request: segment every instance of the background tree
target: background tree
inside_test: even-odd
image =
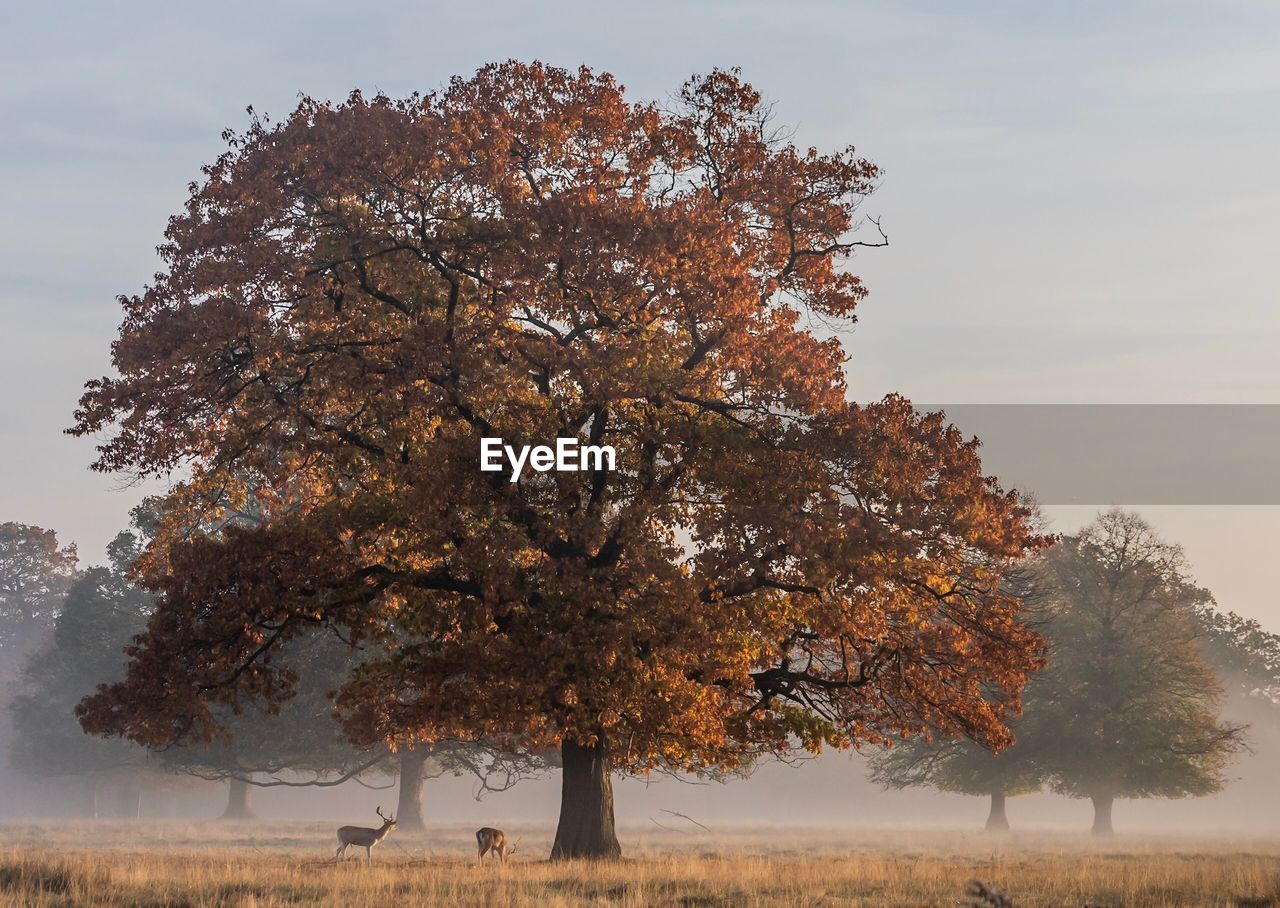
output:
[[[857,247],[884,243],[853,235],[878,170],[854,154],[798,149],[769,130],[767,104],[732,72],[690,80],[671,109],[629,102],[611,76],[514,63],[486,67],[437,94],[398,101],[354,95],[341,106],[306,100],[281,124],[257,121],[212,165],[166,233],[165,272],[140,295],[128,298],[112,376],[88,383],[74,433],[106,432],[96,467],[142,475],[190,468],[140,569],[159,604],[125,679],[82,705],[85,728],[159,747],[218,735],[218,710],[255,697],[278,703],[297,682],[272,656],[291,639],[317,627],[335,627],[369,654],[338,693],[354,742],[488,740],[513,753],[560,749],[563,795],[553,857],[615,856],[612,773],[731,767],[766,754],[849,746],[934,728],[1000,745],[1009,739],[1001,719],[1041,656],[1038,636],[1020,622],[1017,598],[996,593],[1002,571],[1036,543],[1017,500],[983,475],[974,442],[895,396],[865,407],[847,403],[842,345],[809,326],[849,324],[865,289],[843,264]],[[505,475],[478,469],[482,436],[517,446],[569,438],[616,448],[618,469]],[[180,532],[214,497],[256,497],[266,519],[213,537]]]
[[[131,526],[108,545],[109,566],[92,568],[77,577],[57,607],[52,636],[27,659],[11,709],[15,733],[8,748],[14,767],[33,777],[66,779],[77,775],[87,780],[86,812],[97,813],[99,792],[106,783],[120,793],[128,815],[136,814],[143,785],[160,783],[165,772],[230,782],[225,819],[250,819],[253,775],[290,773],[290,785],[350,776],[351,769],[376,762],[348,742],[334,719],[331,692],[351,668],[350,648],[332,634],[315,633],[291,642],[288,652],[278,654],[302,680],[295,695],[274,711],[249,703],[238,713],[223,707],[221,716],[226,736],[210,743],[168,748],[154,755],[130,743],[87,736],[74,715],[77,704],[100,686],[123,678],[130,641],[145,630],[154,599],[130,580],[129,572],[153,533],[162,502],[152,498],[133,510]]]
[[[420,832],[426,829],[423,801],[425,781],[447,774],[473,777],[477,787],[477,798],[487,792],[506,790],[522,780],[540,774],[555,761],[550,755],[507,752],[482,742],[462,741],[441,741],[432,743],[407,743],[399,745],[392,764],[398,781],[397,830],[402,833]]]
[[[379,770],[394,757],[386,748],[356,747],[347,739],[335,718],[332,692],[350,670],[353,658],[351,647],[331,633],[317,631],[293,639],[275,655],[282,668],[299,678],[290,698],[272,705],[254,701],[218,708],[218,721],[224,733],[208,743],[195,742],[161,751],[158,758],[172,770],[228,784],[228,801],[221,818],[230,821],[254,820],[252,790],[263,787],[330,787]]]
[[[115,681],[125,676],[125,646],[144,629],[152,598],[128,582],[121,570],[131,559],[133,536],[122,532],[109,547],[113,567],[93,567],[78,576],[58,604],[52,637],[31,655],[22,672],[10,709],[14,733],[10,743],[10,761],[15,768],[34,777],[55,778],[82,777],[86,783],[85,814],[98,814],[98,792],[105,781],[127,790],[132,800],[137,800],[142,778],[155,768],[146,751],[128,742],[97,739],[86,735],[75,718],[75,706],[101,683]]]
[[[1267,631],[1256,621],[1229,611],[1220,611],[1211,599],[1198,610],[1201,635],[1198,642],[1206,660],[1226,692],[1220,711],[1227,722],[1246,724],[1251,755],[1243,774],[1246,780],[1256,767],[1259,771],[1273,763],[1280,750],[1280,635]]]
[[[442,741],[420,746],[411,740],[356,747],[344,736],[335,721],[332,694],[360,661],[360,650],[333,628],[316,628],[279,646],[272,659],[299,680],[284,703],[250,702],[216,709],[222,734],[210,742],[166,748],[159,759],[173,769],[209,780],[227,780],[229,797],[221,819],[241,822],[253,819],[252,794],[255,787],[332,787],[363,775],[390,773],[398,781],[397,829],[402,833],[424,831],[423,787],[426,780],[443,774],[473,774],[482,790],[500,790],[541,770],[546,761],[530,755],[506,753],[480,742]],[[265,512],[256,476],[246,474],[245,495],[236,499],[217,493],[184,533],[216,537],[230,527],[256,528],[262,526]],[[164,500],[150,498],[134,511],[134,521],[148,541],[163,517]],[[141,553],[133,551],[129,564]]]
[[[55,531],[13,522],[0,523],[0,672],[11,674],[17,670],[27,649],[41,642],[52,628],[59,607],[76,573],[77,561],[75,546],[59,546]]]
[[[1280,635],[1266,630],[1256,620],[1244,618],[1234,612],[1219,610],[1211,597],[1197,605],[1196,612],[1201,629],[1200,644],[1204,657],[1222,682],[1229,696],[1251,705],[1259,705],[1271,723],[1275,721],[1275,711],[1280,705]]]
[[[1007,798],[1039,791],[1044,783],[1044,773],[1035,757],[1033,747],[1024,742],[1020,721],[1012,720],[1008,724],[1017,739],[1016,743],[997,753],[967,738],[916,738],[873,752],[869,759],[870,780],[888,788],[929,787],[951,793],[989,797],[990,808],[985,827],[988,832],[1006,832],[1010,829],[1006,807]]]
[[[1217,711],[1223,690],[1199,648],[1202,626],[1197,614],[1212,600],[1188,578],[1182,549],[1162,540],[1138,515],[1115,509],[1052,548],[1045,559],[1051,620],[1046,633],[1050,643],[1049,664],[1038,680],[1045,705],[1037,710],[1038,721],[1052,727],[1059,743],[1049,749],[1053,788],[1071,797],[1090,797],[1095,808],[1094,834],[1112,833],[1112,806],[1115,798],[1200,796],[1219,790],[1227,758],[1242,746],[1242,727],[1218,721]]]
[[[897,742],[872,752],[868,761],[869,779],[888,788],[928,787],[951,793],[989,797],[990,807],[985,827],[988,832],[1006,832],[1010,829],[1007,813],[1007,798],[1040,790],[1045,782],[1045,768],[1038,749],[1043,746],[1059,746],[1052,742],[1052,729],[1038,725],[1037,683],[1034,676],[1023,692],[1022,703],[1023,714],[1005,720],[1016,742],[996,753],[979,743],[965,737],[944,737],[936,734]],[[1031,560],[1006,574],[1005,589],[1023,601],[1031,625],[1042,628],[1045,620],[1038,607],[1044,598],[1043,584]]]

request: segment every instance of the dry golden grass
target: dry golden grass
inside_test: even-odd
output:
[[[545,859],[549,830],[524,831],[524,852],[504,867],[474,867],[471,829],[453,828],[418,838],[395,835],[376,851],[372,869],[360,859],[327,864],[336,844],[329,825],[299,824],[285,826],[165,825],[139,823],[8,826],[0,834],[0,905],[220,906],[395,905],[499,906],[680,906],[950,906],[970,903],[962,896],[967,881],[977,878],[1011,896],[1016,906],[1280,906],[1280,842],[1203,842],[1123,839],[1098,846],[1077,837],[1046,835],[1008,839],[928,833],[852,831],[740,830],[719,837],[624,829],[628,859],[609,864],[549,864]]]

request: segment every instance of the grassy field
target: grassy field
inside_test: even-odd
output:
[[[233,826],[229,825],[101,824],[11,825],[0,828],[0,905],[222,906],[395,905],[490,906],[672,906],[678,908],[728,906],[950,906],[972,904],[963,894],[968,881],[978,879],[1008,895],[1016,906],[1280,906],[1280,841],[1198,842],[1174,839],[1118,839],[1100,846],[1078,837],[1042,835],[996,839],[980,835],[860,831],[807,832],[786,828],[739,830],[723,835],[623,828],[627,859],[609,864],[551,864],[545,861],[551,830],[524,830],[521,851],[506,867],[474,867],[472,830],[452,827],[421,837],[395,835],[377,850],[372,869],[361,859],[332,863],[333,826],[314,824]]]

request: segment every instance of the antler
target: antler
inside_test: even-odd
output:
[[[515,854],[517,851],[522,837],[519,837],[509,850],[507,854]]]
[[[390,822],[390,818],[386,816],[382,813],[380,805],[376,809],[378,816],[385,822]]]

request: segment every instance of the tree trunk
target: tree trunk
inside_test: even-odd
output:
[[[427,756],[427,747],[402,750],[399,755],[399,777],[398,804],[395,816],[398,830],[402,832],[419,832],[425,830],[422,804],[424,779],[423,774],[424,766]]]
[[[1094,809],[1094,820],[1092,828],[1092,835],[1100,837],[1110,836],[1114,834],[1112,822],[1112,810],[1114,798],[1111,794],[1095,795],[1091,798]]]
[[[245,821],[255,819],[251,806],[251,785],[241,779],[233,778],[230,780],[227,807],[220,819],[231,821]]]
[[[990,810],[985,827],[986,832],[1008,832],[1010,828],[1006,812],[1006,794],[1002,791],[991,792]]]
[[[127,780],[120,783],[113,793],[114,808],[113,815],[118,818],[135,818],[137,811],[137,788]]]
[[[562,795],[560,815],[551,855],[552,860],[580,858],[595,859],[613,859],[621,856],[621,848],[616,835],[610,761],[604,737],[600,736],[596,745],[585,747],[567,739],[562,742]]]
[[[99,816],[99,804],[98,800],[99,780],[96,774],[89,773],[85,778],[84,799],[84,814],[96,820]]]

